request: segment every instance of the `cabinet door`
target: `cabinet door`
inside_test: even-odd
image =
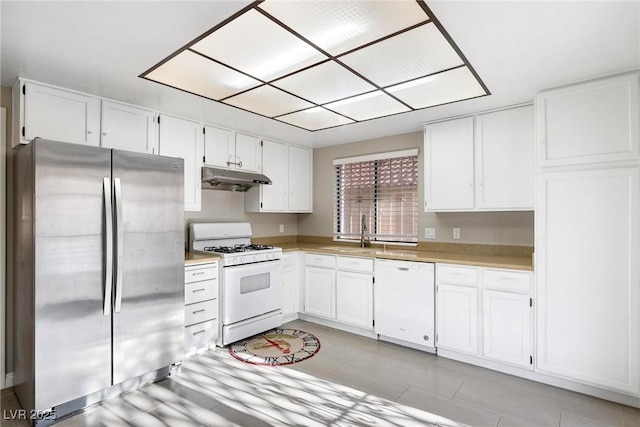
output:
[[[534,118],[532,105],[476,116],[476,127],[475,151],[476,159],[476,206],[481,209],[526,209],[533,210],[534,198],[534,133],[533,124]]]
[[[234,146],[235,144],[232,131],[218,128],[206,125],[204,128],[204,163],[209,166],[228,168],[234,166],[226,164],[229,161],[235,161],[232,157],[233,152],[235,151]]]
[[[242,164],[235,164],[235,169],[244,171],[255,172],[262,172],[261,157],[261,152],[260,139],[256,137],[244,134],[236,133],[235,138],[235,160],[231,161]]]
[[[336,291],[335,286],[336,282],[334,269],[321,268],[315,267],[305,267],[305,313],[331,319],[335,319],[335,299]]]
[[[338,271],[337,276],[336,317],[337,320],[356,326],[369,329],[373,329],[373,291],[372,274]]]
[[[638,105],[638,73],[629,73],[558,88],[540,93],[536,98],[539,153],[539,166],[551,166],[591,163],[639,158],[638,129],[639,114]]]
[[[289,175],[289,200],[288,207],[290,212],[312,212],[312,180],[313,176],[312,155],[312,150],[306,148],[294,146],[289,146],[289,157],[288,161]]]
[[[77,93],[26,82],[24,98],[24,116],[25,138],[28,142],[36,137],[72,143],[94,146],[100,146],[100,99]]]
[[[294,254],[284,254],[282,260],[283,267],[282,268],[282,276],[283,286],[281,296],[282,294],[282,311],[284,316],[293,314],[298,312],[298,306],[297,302],[298,296],[297,287],[298,289],[297,266],[297,256]]]
[[[102,147],[119,149],[143,153],[155,154],[156,146],[156,131],[155,114],[153,111],[133,106],[106,101],[102,101],[102,116],[101,145]]]
[[[474,354],[478,354],[477,338],[478,334],[477,327],[477,289],[462,286],[437,284],[437,320],[436,324],[437,332],[437,346],[453,350]]]
[[[260,186],[261,196],[261,211],[287,211],[288,175],[287,166],[288,148],[286,144],[266,140],[263,141],[262,154],[263,173],[272,181],[272,185],[264,185]]]
[[[538,201],[536,208],[536,231],[537,323],[537,370],[601,387],[629,393],[639,393],[639,342],[640,226],[640,174],[637,167],[546,173],[540,175]]]
[[[203,144],[202,137],[202,128],[199,123],[175,117],[164,115],[160,115],[160,123],[159,154],[164,156],[184,158],[184,180],[185,210],[190,211],[199,211],[201,203],[201,182],[202,148]]]
[[[424,173],[426,210],[468,210],[474,208],[474,178],[473,117],[459,119],[426,125],[424,138],[425,150],[425,175]]]
[[[497,291],[483,290],[483,356],[489,358],[524,367],[531,367],[532,345],[532,319],[529,295],[516,294]]]

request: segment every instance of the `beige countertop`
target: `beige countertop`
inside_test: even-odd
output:
[[[218,261],[221,257],[217,255],[190,252],[185,252],[185,266],[195,265],[209,263]]]
[[[297,242],[295,243],[281,243],[276,246],[282,247],[285,252],[296,250],[347,256],[371,257],[375,258],[425,262],[430,262],[471,265],[475,266],[524,270],[533,271],[533,256],[513,256],[486,254],[476,254],[418,250],[396,248],[383,250],[383,246],[374,246],[363,248],[341,244],[322,244]]]

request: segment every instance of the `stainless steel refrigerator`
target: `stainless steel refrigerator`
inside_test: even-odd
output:
[[[168,375],[172,365],[181,362],[184,352],[184,232],[183,159],[172,158],[37,139],[15,152],[15,183],[15,275],[14,320],[15,328],[14,389],[27,414],[49,419],[43,411],[53,411],[58,418],[104,399]]]

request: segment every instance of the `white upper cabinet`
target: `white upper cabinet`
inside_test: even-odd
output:
[[[201,207],[201,175],[203,138],[202,127],[200,123],[189,120],[161,114],[160,118],[159,141],[159,154],[164,156],[184,158],[184,170],[185,178],[184,182],[185,202],[185,210],[190,211],[199,211]]]
[[[262,172],[262,159],[261,140],[254,136],[238,133],[208,125],[204,125],[204,163],[209,166],[213,166],[228,169],[250,172]]]
[[[157,151],[156,116],[154,111],[134,106],[102,100],[102,108],[101,147],[113,148],[143,153],[153,154]]]
[[[534,148],[533,107],[525,106],[442,122],[427,125],[424,130],[425,158],[425,211],[526,210],[533,210],[534,168]]]
[[[311,149],[303,147],[293,146],[289,146],[288,151],[289,188],[288,199],[288,208],[290,212],[312,212],[312,190],[313,168],[313,153]]]
[[[567,86],[542,92],[536,98],[539,153],[539,166],[543,167],[635,159],[639,158],[638,129],[639,112],[638,107],[638,73],[630,73]]]
[[[250,172],[261,172],[262,170],[260,139],[254,136],[239,133],[235,133],[235,151],[234,155],[235,169]]]
[[[476,205],[478,209],[534,209],[534,117],[533,106],[526,106],[476,116],[475,160],[476,170]]]
[[[245,195],[245,212],[312,212],[312,150],[308,148],[290,145],[274,141],[262,140],[262,173],[272,181],[272,185],[261,185],[250,189]]]
[[[234,146],[235,146],[234,135],[232,131],[215,127],[208,125],[204,125],[204,165],[226,168],[231,168],[227,163],[235,151]]]
[[[263,173],[272,181],[272,185],[262,185],[258,187],[254,187],[253,191],[261,193],[260,208],[264,211],[288,211],[288,191],[289,177],[287,165],[288,151],[288,145],[281,143],[267,140],[263,140],[263,158]]]
[[[18,108],[14,113],[15,117],[14,124],[16,131],[12,142],[13,146],[21,143],[26,144],[36,137],[72,143],[94,146],[100,146],[100,98],[94,97],[76,92],[56,88],[27,81],[17,81],[13,91],[14,103]],[[17,96],[20,102],[15,102]]]
[[[474,176],[473,127],[473,117],[465,118],[427,125],[424,130],[425,152],[425,196],[426,210],[470,210],[474,208]]]

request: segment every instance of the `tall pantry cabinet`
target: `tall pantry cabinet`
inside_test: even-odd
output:
[[[541,92],[536,98],[538,151],[536,212],[537,340],[536,371],[592,386],[635,396],[639,395],[639,379],[640,237],[640,158],[638,140],[638,91],[639,73],[628,73]]]

